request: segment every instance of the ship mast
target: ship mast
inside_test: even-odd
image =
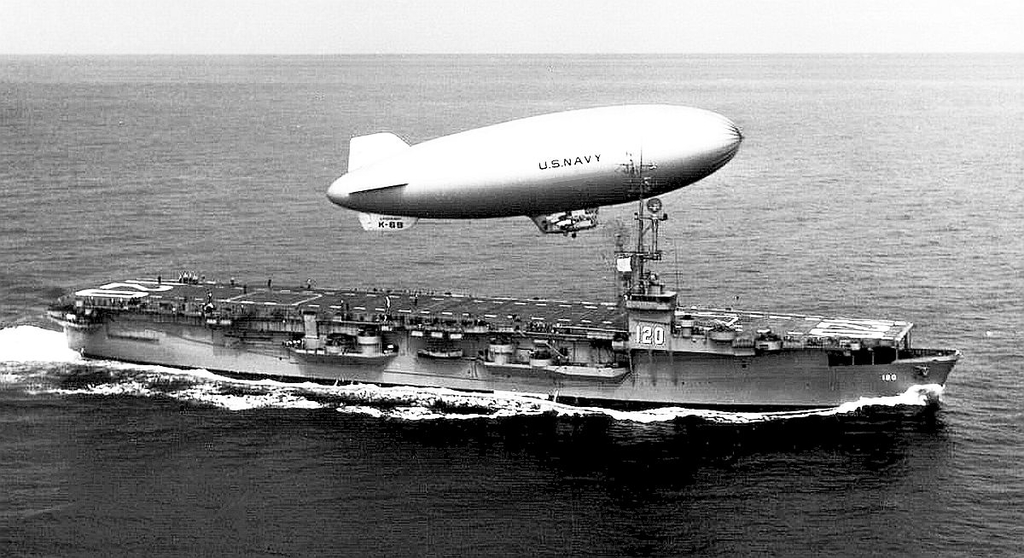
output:
[[[654,164],[644,164],[641,157],[640,165],[635,164],[632,160],[623,166],[629,177],[628,181],[638,196],[637,211],[633,214],[636,225],[636,244],[631,250],[626,250],[620,245],[617,254],[617,270],[624,275],[623,283],[626,287],[625,298],[637,295],[645,295],[652,291],[661,292],[662,285],[658,281],[657,275],[647,269],[646,261],[661,261],[662,252],[658,244],[658,235],[660,223],[667,220],[667,216],[662,210],[662,204],[659,199],[646,197],[656,184],[656,179],[647,173],[657,168]]]

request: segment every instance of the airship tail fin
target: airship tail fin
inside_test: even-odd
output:
[[[354,137],[350,140],[348,171],[362,167],[396,154],[410,147],[409,145],[396,135],[389,133],[378,133],[364,136]]]
[[[405,230],[412,228],[417,222],[419,218],[413,217],[397,216],[360,212],[359,218],[362,228],[367,231],[393,232]]]

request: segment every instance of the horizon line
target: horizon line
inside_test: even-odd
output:
[[[131,52],[120,53],[98,52],[24,52],[0,52],[0,56],[75,57],[108,56],[112,57],[125,56],[218,56],[233,57],[256,56],[320,56],[324,57],[343,56],[676,56],[699,55],[725,56],[778,55],[1015,55],[1024,54],[1024,50],[1020,51],[1006,51],[784,51],[714,52],[710,51],[690,52],[549,52],[369,52],[326,53],[302,52],[275,53],[271,52],[240,53],[236,52]]]

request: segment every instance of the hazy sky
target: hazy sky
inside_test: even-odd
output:
[[[615,1],[501,0],[453,1],[348,0],[340,1],[294,0],[271,1],[181,0],[0,0],[0,54],[103,54],[202,53],[251,54],[416,53],[545,53],[716,52],[1024,52],[1024,0],[637,0]]]

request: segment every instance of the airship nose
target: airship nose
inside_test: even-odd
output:
[[[721,129],[718,144],[709,154],[712,158],[711,162],[711,173],[719,169],[731,160],[737,153],[744,137],[741,131],[737,125],[727,118],[721,117]]]
[[[728,126],[729,130],[727,135],[731,137],[735,145],[734,150],[738,150],[739,145],[744,138],[742,132],[736,124],[731,121],[728,121]]]

